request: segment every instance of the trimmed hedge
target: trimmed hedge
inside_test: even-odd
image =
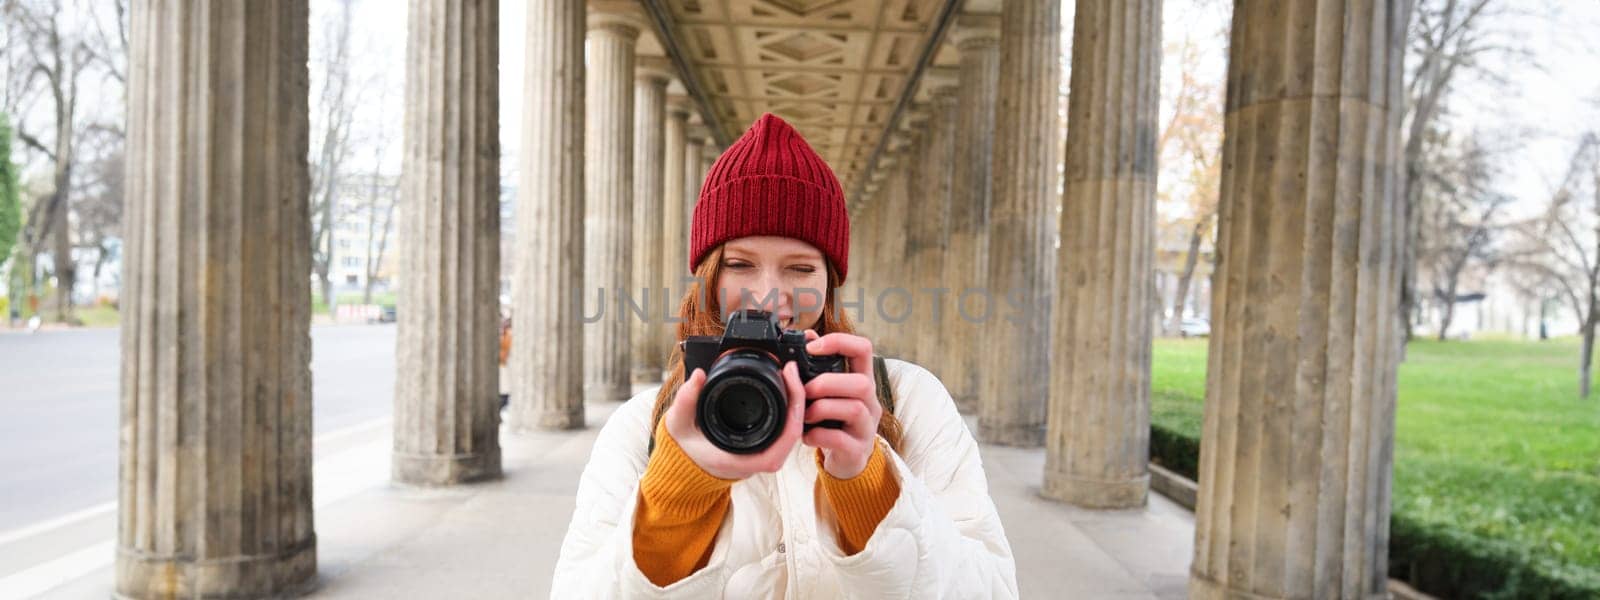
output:
[[[1389,570],[1390,577],[1405,581],[1420,591],[1443,598],[1526,599],[1575,600],[1600,598],[1600,578],[1592,573],[1555,564],[1541,564],[1520,547],[1502,540],[1486,539],[1468,534],[1443,525],[1416,522],[1404,515],[1391,515]]]
[[[1522,548],[1501,540],[1487,539],[1461,532],[1446,525],[1418,522],[1400,513],[1391,516],[1389,554],[1389,577],[1404,581],[1419,591],[1442,598],[1589,600],[1600,598],[1600,577],[1591,571],[1534,559]],[[1197,481],[1200,446],[1198,438],[1152,423],[1150,435],[1150,459],[1161,466]]]
[[[1171,471],[1198,482],[1199,440],[1152,422],[1149,440],[1150,448],[1150,460]]]

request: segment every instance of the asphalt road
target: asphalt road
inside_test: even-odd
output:
[[[33,334],[0,332],[0,533],[115,500],[117,490],[119,330],[113,329],[47,330]],[[392,412],[395,330],[393,325],[313,326],[313,430],[319,435],[386,417]]]

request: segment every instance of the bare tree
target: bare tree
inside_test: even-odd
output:
[[[381,175],[381,168],[389,136],[381,135],[375,146],[375,158],[366,199],[365,212],[367,218],[366,261],[364,272],[363,304],[371,305],[374,285],[382,269],[399,194],[398,187]]]
[[[1223,126],[1221,88],[1203,73],[1203,42],[1188,34],[1179,42],[1167,44],[1166,52],[1178,57],[1177,89],[1173,96],[1172,113],[1157,138],[1157,155],[1175,168],[1166,174],[1176,177],[1178,185],[1168,185],[1169,194],[1181,194],[1182,198],[1165,197],[1167,201],[1181,202],[1188,207],[1185,224],[1189,230],[1187,249],[1163,335],[1174,335],[1180,330],[1194,274],[1204,250],[1202,246],[1212,237],[1220,190],[1220,145]],[[1213,42],[1224,44],[1227,32],[1225,27],[1213,33]],[[1212,9],[1212,5],[1204,4],[1199,9]]]
[[[1431,208],[1423,219],[1430,234],[1417,249],[1420,263],[1428,267],[1434,298],[1440,305],[1441,313],[1437,338],[1444,341],[1455,316],[1462,276],[1470,267],[1492,268],[1495,260],[1493,244],[1502,226],[1495,217],[1512,198],[1493,190],[1494,153],[1474,135],[1459,143],[1444,142],[1429,160],[1433,167],[1427,174],[1430,178],[1428,189],[1429,201],[1423,204]]]
[[[22,85],[26,88],[42,83],[51,106],[53,139],[48,145],[19,119],[15,132],[26,147],[43,156],[53,167],[53,189],[31,209],[22,237],[23,250],[26,258],[22,267],[32,271],[37,257],[48,241],[56,281],[55,319],[72,323],[72,295],[76,282],[76,268],[71,253],[70,218],[73,169],[75,165],[75,115],[77,110],[80,76],[94,56],[87,45],[65,28],[61,0],[50,0],[41,4],[10,0],[4,6],[9,29],[26,41],[28,51]]]
[[[319,29],[325,36],[316,47],[321,51],[312,60],[313,103],[310,207],[312,218],[312,267],[319,281],[322,299],[331,310],[336,303],[330,273],[334,260],[334,230],[336,223],[343,164],[350,154],[352,126],[361,91],[352,87],[350,72],[351,60],[352,0],[340,0],[338,10],[329,13]]]
[[[1423,192],[1430,180],[1429,171],[1435,167],[1428,162],[1430,135],[1446,112],[1449,96],[1459,82],[1469,74],[1503,86],[1508,86],[1496,73],[1484,67],[1485,59],[1496,54],[1516,54],[1529,58],[1529,53],[1512,40],[1504,40],[1490,25],[1519,6],[1499,0],[1416,0],[1410,32],[1410,62],[1416,66],[1407,74],[1407,97],[1403,159],[1406,175],[1403,183],[1404,213],[1407,229],[1401,248],[1403,264],[1400,306],[1406,341],[1413,337],[1415,316],[1418,310],[1418,247],[1427,243],[1422,239],[1431,233],[1422,227],[1419,218],[1425,198]]]
[[[91,274],[91,297],[98,298],[100,294],[99,284],[106,265],[117,258],[112,241],[120,238],[120,228],[123,211],[124,176],[125,164],[121,140],[117,139],[115,144],[86,161],[79,177],[76,208],[79,249],[94,252],[95,257]]]
[[[1593,354],[1597,327],[1600,323],[1600,135],[1592,132],[1583,136],[1575,148],[1565,173],[1552,196],[1548,209],[1542,218],[1528,224],[1523,230],[1523,243],[1543,250],[1541,260],[1528,261],[1528,266],[1544,272],[1559,289],[1559,295],[1566,300],[1580,323],[1581,346],[1579,372],[1580,396],[1587,399],[1591,390]],[[1591,197],[1585,199],[1585,190]]]
[[[105,181],[105,176],[121,177],[120,165],[107,171],[104,160],[119,160],[124,136],[123,123],[127,45],[127,9],[125,0],[0,0],[0,21],[6,32],[0,64],[5,65],[3,110],[18,116],[17,136],[27,151],[51,170],[51,184],[32,201],[14,268],[25,271],[24,281],[30,289],[38,255],[49,253],[57,283],[53,312],[56,319],[74,323],[73,296],[79,277],[73,250],[90,244],[104,248],[106,235],[113,235],[120,215],[120,181]],[[83,196],[83,190],[109,189],[116,197],[94,194]],[[90,182],[79,181],[85,168],[95,171]],[[101,253],[95,271],[103,267],[106,256]],[[86,222],[96,230],[85,232]],[[100,205],[84,206],[86,200]]]

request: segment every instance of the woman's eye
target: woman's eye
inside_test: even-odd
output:
[[[751,267],[751,264],[740,261],[726,261],[723,266],[729,269],[742,270]]]
[[[809,265],[796,265],[791,267],[791,269],[801,273],[812,273],[816,272],[816,267]]]

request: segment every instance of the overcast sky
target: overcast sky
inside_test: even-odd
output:
[[[1600,0],[1507,0],[1507,4],[1522,12],[1492,22],[1497,42],[1526,47],[1527,56],[1504,53],[1492,57],[1493,71],[1505,78],[1504,84],[1464,78],[1449,101],[1457,127],[1504,139],[1520,132],[1522,141],[1508,146],[1498,165],[1497,188],[1518,198],[1517,211],[1525,213],[1540,208],[1563,171],[1578,134],[1600,128],[1600,35]],[[357,0],[355,5],[354,68],[363,83],[364,100],[356,127],[357,142],[385,135],[392,140],[383,156],[384,172],[399,172],[405,55],[406,3],[394,0]],[[502,168],[509,177],[515,171],[522,111],[523,17],[524,1],[501,1],[500,55]],[[1225,23],[1228,1],[1169,0],[1165,3],[1164,36],[1170,40],[1189,34],[1204,37]],[[336,0],[312,0],[313,64],[319,51],[316,44],[328,11],[336,10]],[[371,149],[361,149],[353,158],[355,172],[369,171],[375,158]],[[1220,79],[1225,68],[1225,48],[1218,41],[1210,65]],[[26,160],[16,147],[17,157],[30,171],[43,167],[41,160]],[[36,114],[30,120],[38,128],[46,114]],[[97,108],[86,105],[80,112],[91,115]],[[47,103],[39,102],[33,112],[40,112]]]
[[[1529,132],[1527,143],[1512,148],[1502,158],[1499,188],[1521,199],[1520,205],[1539,205],[1552,188],[1580,131],[1600,126],[1600,47],[1594,32],[1600,32],[1600,3],[1592,0],[1552,0],[1547,7],[1527,8],[1541,3],[1517,0],[1515,5],[1531,12],[1497,20],[1493,25],[1503,42],[1525,44],[1533,62],[1497,56],[1495,67],[1509,82],[1509,86],[1465,78],[1451,100],[1454,120],[1469,129],[1476,128],[1489,135]],[[523,2],[501,2],[501,127],[506,173],[514,172],[522,112]],[[393,116],[392,126],[398,126],[400,110],[399,86],[403,84],[405,13],[403,3],[380,0],[360,0],[358,22],[366,34],[383,40],[375,43],[393,50],[361,57],[366,60],[378,60],[400,74],[394,81],[393,107],[382,112]],[[1212,2],[1213,9],[1195,8],[1189,0],[1167,0],[1164,36],[1170,39],[1198,30],[1213,30],[1226,18],[1227,2]],[[1214,67],[1219,76],[1225,67],[1225,47],[1216,47]],[[326,10],[332,0],[313,0],[314,10]],[[398,151],[389,157],[398,170]]]

